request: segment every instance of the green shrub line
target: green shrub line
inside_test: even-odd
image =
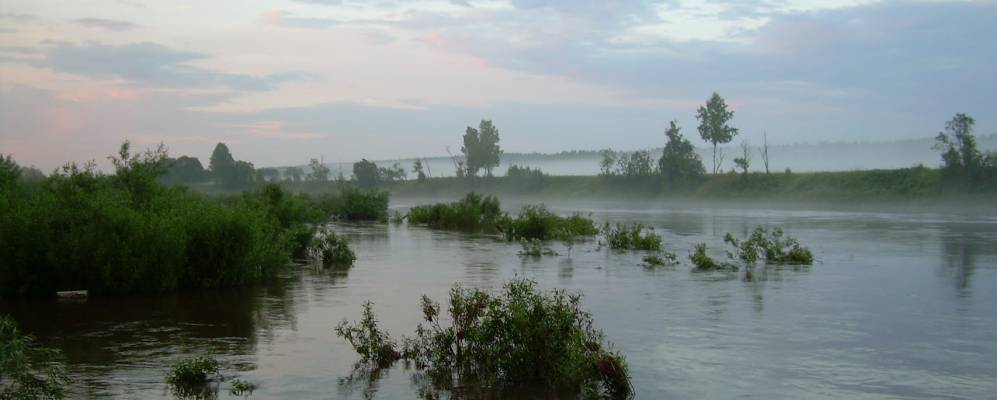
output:
[[[613,249],[622,250],[636,250],[657,251],[661,250],[662,241],[661,236],[655,233],[653,227],[646,227],[640,223],[635,223],[628,225],[618,223],[613,227],[607,222],[602,229],[602,233],[608,246]]]
[[[812,253],[809,249],[803,246],[794,238],[786,235],[781,228],[775,228],[770,231],[766,228],[760,226],[755,229],[747,239],[739,240],[729,233],[725,234],[724,241],[734,247],[734,252],[727,252],[730,258],[737,258],[749,265],[761,260],[773,264],[812,265],[814,260]]]
[[[20,179],[18,166],[6,156],[0,166],[0,252],[0,297],[52,296],[59,290],[88,290],[91,295],[104,295],[229,287],[261,281],[288,265],[292,258],[306,258],[317,226],[331,218],[343,220],[385,220],[387,213],[387,192],[350,189],[314,198],[304,194],[293,194],[273,183],[235,195],[207,196],[180,186],[164,186],[156,182],[168,158],[163,147],[132,155],[127,141],[116,156],[111,157],[116,172],[109,176],[96,171],[94,164],[68,164],[44,180]]]
[[[733,263],[716,261],[707,254],[707,245],[704,243],[699,243],[694,246],[693,252],[688,257],[698,271],[713,271],[717,270],[722,271],[738,271],[739,267]]]
[[[448,309],[450,326],[442,325],[441,306],[426,296],[421,299],[424,322],[416,327],[416,337],[402,339],[401,345],[378,327],[371,302],[364,303],[362,320],[352,323],[345,320],[336,327],[336,334],[348,341],[367,363],[376,368],[384,368],[401,359],[414,363],[415,368],[427,376],[434,387],[448,390],[459,386],[500,392],[514,388],[529,388],[560,392],[569,391],[588,396],[606,396],[625,398],[633,394],[626,362],[620,354],[608,349],[601,331],[594,328],[591,314],[581,308],[581,294],[568,294],[562,290],[540,291],[532,280],[515,279],[506,283],[498,294],[456,286],[451,289]]]

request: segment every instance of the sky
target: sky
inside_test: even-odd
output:
[[[447,147],[457,152],[465,127],[492,118],[507,152],[554,152],[571,149],[637,149],[663,146],[667,121],[678,120],[684,134],[701,146],[694,112],[716,91],[736,110],[732,123],[742,131],[735,141],[761,142],[763,134],[774,144],[885,140],[934,136],[956,112],[967,112],[977,120],[977,134],[997,134],[997,1],[749,0],[705,1],[520,0],[378,1],[327,0],[95,1],[3,0],[0,4],[0,153],[12,154],[19,163],[50,170],[68,161],[104,160],[126,139],[143,149],[164,142],[173,155],[195,155],[205,162],[216,142],[226,142],[235,157],[262,166],[305,164],[313,156],[330,162],[446,155]]]

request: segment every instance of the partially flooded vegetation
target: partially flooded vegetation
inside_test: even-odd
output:
[[[619,223],[612,225],[606,223],[602,229],[602,233],[605,239],[606,244],[612,249],[621,250],[635,250],[658,251],[662,249],[662,239],[660,235],[656,233],[653,228],[646,227],[641,223],[634,223],[627,225]]]
[[[435,387],[449,389],[460,386],[468,390],[499,393],[516,388],[531,388],[551,393],[568,392],[576,395],[607,396],[625,399],[633,394],[626,362],[622,356],[608,347],[601,332],[595,328],[590,314],[581,308],[581,296],[559,290],[541,291],[533,281],[518,279],[506,283],[501,291],[493,294],[479,289],[467,289],[457,286],[451,289],[448,305],[449,315],[442,315],[440,304],[425,296],[422,300],[423,323],[415,328],[415,337],[403,339],[399,348],[398,342],[379,329],[370,302],[364,304],[362,320],[352,324],[345,321],[337,327],[336,333],[348,341],[364,360],[382,368],[400,358],[412,362],[418,370],[426,374]]]

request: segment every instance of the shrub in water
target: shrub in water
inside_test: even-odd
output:
[[[219,369],[219,363],[213,357],[207,356],[199,356],[194,358],[181,360],[173,364],[167,376],[166,381],[177,395],[183,397],[191,396],[204,392],[209,381],[216,378],[220,378]]]
[[[549,248],[544,246],[544,242],[538,239],[520,240],[522,249],[518,254],[522,256],[540,257],[541,256],[556,256],[560,254]]]
[[[738,240],[729,233],[724,236],[724,241],[734,247],[734,252],[728,254],[732,258],[736,257],[749,264],[754,263],[762,257],[767,263],[811,265],[813,261],[813,255],[809,249],[800,245],[796,239],[786,235],[781,228],[776,228],[770,231],[763,227],[757,227],[746,240]]]
[[[344,319],[335,329],[337,335],[347,340],[356,351],[363,357],[363,361],[382,367],[386,366],[399,359],[401,355],[396,349],[396,343],[386,332],[379,329],[373,311],[373,303],[368,301],[363,304],[362,320],[352,323]]]
[[[695,244],[694,252],[690,254],[689,258],[695,266],[697,270],[705,271],[714,270],[722,270],[735,271],[739,270],[738,266],[725,262],[718,262],[709,256],[707,254],[707,245],[704,243]]]
[[[69,381],[62,363],[62,355],[58,350],[40,347],[34,343],[34,337],[22,334],[13,319],[7,316],[0,316],[0,399],[60,399],[64,397],[64,387]]]
[[[316,241],[314,251],[321,260],[323,267],[328,268],[336,266],[341,267],[351,267],[356,259],[354,252],[349,248],[348,243],[345,239],[336,235],[333,231],[327,229],[322,231]]]
[[[251,396],[256,387],[256,385],[250,382],[238,379],[235,379],[230,382],[231,386],[229,393],[234,396]]]
[[[661,236],[655,233],[652,228],[646,228],[642,223],[634,223],[630,225],[617,224],[613,227],[606,223],[602,230],[604,236],[609,247],[613,249],[628,250],[638,250],[659,251],[661,248]]]
[[[448,203],[441,203],[413,207],[409,210],[408,219],[410,223],[424,225],[438,229],[460,230],[471,232],[494,232],[496,222],[502,215],[498,199],[489,195],[484,196],[471,192],[459,201]]]
[[[669,265],[678,263],[676,254],[668,251],[662,251],[659,256],[657,254],[645,256],[643,260],[646,265],[651,267]]]
[[[405,339],[401,355],[394,351],[393,342],[377,329],[368,303],[364,308],[364,320],[356,326],[337,329],[337,333],[347,338],[366,359],[393,359],[400,355],[415,363],[416,368],[424,370],[437,387],[448,388],[468,384],[500,391],[507,388],[540,388],[547,390],[626,397],[632,394],[627,367],[623,357],[603,345],[603,333],[593,328],[592,316],[581,308],[581,296],[558,290],[546,292],[538,290],[534,282],[520,279],[508,282],[500,293],[494,295],[481,290],[455,287],[450,292],[449,310],[451,326],[444,326],[439,304],[424,296],[422,305],[425,322],[417,327],[415,338]]]
[[[348,186],[342,186],[337,194],[325,194],[316,200],[319,206],[326,214],[341,220],[352,221],[387,221],[388,213],[389,194],[384,191],[369,189],[359,189]]]
[[[558,216],[541,204],[524,206],[516,218],[505,216],[498,222],[501,231],[508,240],[528,239],[549,240],[556,240],[568,235],[575,237],[591,236],[597,234],[598,230],[592,220],[578,213],[565,217]]]

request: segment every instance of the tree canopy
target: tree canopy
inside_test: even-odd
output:
[[[482,119],[479,125],[478,129],[468,126],[463,137],[463,145],[461,149],[466,159],[466,164],[464,167],[468,175],[476,175],[482,169],[486,170],[488,175],[492,175],[492,170],[499,165],[499,163],[502,151],[498,144],[500,139],[498,130],[491,121]]]
[[[725,100],[715,91],[704,106],[700,106],[697,111],[697,118],[700,122],[698,129],[703,140],[713,144],[713,173],[716,174],[721,169],[722,159],[718,159],[718,153],[717,145],[728,143],[738,134],[738,129],[729,125],[730,120],[733,118],[734,112],[728,109]]]
[[[673,120],[665,133],[667,141],[658,165],[660,172],[668,182],[673,182],[688,181],[696,178],[704,174],[705,170],[700,157],[695,151],[695,149],[691,142],[683,137],[681,130],[676,121]]]

